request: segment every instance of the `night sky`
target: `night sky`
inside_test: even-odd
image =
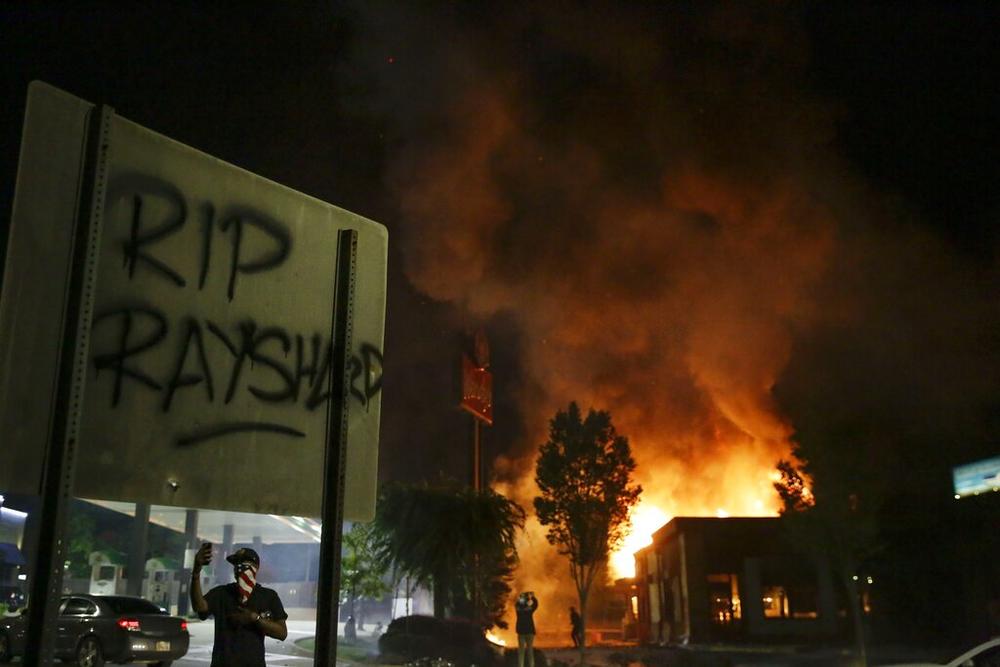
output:
[[[998,298],[1000,102],[996,3],[540,3],[536,9],[491,3],[360,3],[294,9],[292,4],[166,3],[116,10],[100,4],[5,3],[0,10],[0,66],[6,102],[0,112],[0,210],[10,211],[27,83],[38,78],[205,152],[385,224],[391,233],[380,474],[384,481],[467,477],[472,423],[458,408],[458,356],[468,332],[483,325],[491,338],[497,423],[484,438],[500,480],[520,480],[554,410],[572,400],[610,410],[636,450],[644,485],[681,512],[699,509],[699,495],[766,468],[789,451],[796,438],[822,434],[840,446],[865,447],[893,484],[948,494],[948,466],[1000,453],[1000,302]],[[751,511],[736,497],[731,511]]]

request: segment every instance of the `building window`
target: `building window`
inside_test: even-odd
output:
[[[789,617],[789,602],[786,590],[783,586],[767,586],[762,589],[762,603],[765,618],[776,619]]]
[[[788,587],[789,610],[791,618],[804,619],[814,619],[818,617],[818,595],[817,590],[814,586],[802,585]]]
[[[707,578],[710,610],[712,621],[718,624],[726,625],[741,619],[741,607],[738,589],[738,577],[734,574],[709,574]]]
[[[818,604],[816,588],[808,586],[794,586],[770,585],[762,588],[762,604],[765,618],[778,619],[790,618],[801,619],[814,619],[818,617]]]

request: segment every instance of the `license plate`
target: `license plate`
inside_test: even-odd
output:
[[[155,647],[155,651],[170,651],[170,641],[157,641]]]

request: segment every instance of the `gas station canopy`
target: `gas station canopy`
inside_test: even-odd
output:
[[[321,523],[313,519],[303,517],[257,514],[198,509],[198,535],[201,539],[215,543],[223,542],[224,526],[233,526],[233,543],[251,543],[257,537],[264,543],[320,543]],[[150,522],[184,534],[185,528],[186,508],[156,505],[150,508]],[[135,504],[126,502],[87,500],[95,505],[134,517]]]

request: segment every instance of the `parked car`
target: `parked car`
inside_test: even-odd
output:
[[[55,656],[63,660],[73,662],[80,667],[101,667],[106,662],[126,663],[131,662],[145,662],[164,667],[187,653],[190,639],[185,619],[172,616],[151,602],[137,597],[76,594],[61,597],[55,642]],[[9,662],[14,656],[23,655],[27,621],[27,614],[22,611],[22,615],[0,619],[0,662]]]
[[[939,667],[943,666],[948,667],[1000,667],[1000,637],[996,637],[981,644],[969,650],[947,663],[910,663],[886,667]]]
[[[377,641],[382,659],[388,662],[406,662],[440,658],[459,666],[473,665],[488,666],[500,665],[504,649],[486,639],[483,629],[470,621],[459,619],[439,619],[418,614],[394,619]]]

